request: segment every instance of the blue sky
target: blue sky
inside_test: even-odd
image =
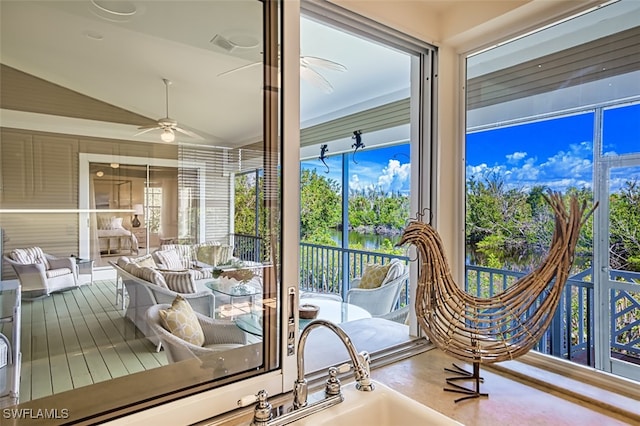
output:
[[[481,179],[496,172],[503,176],[508,187],[527,190],[536,185],[542,185],[561,192],[570,186],[593,188],[593,153],[594,113],[590,112],[576,115],[467,134],[466,149],[466,178],[474,177]],[[373,188],[378,190],[408,193],[410,177],[409,144],[378,149],[367,148],[356,153],[354,162],[351,154],[349,165],[349,180],[351,189]],[[603,121],[603,154],[609,156],[640,152],[640,104],[605,111]],[[320,174],[341,182],[341,155],[328,156],[329,173],[325,173],[327,168],[317,159],[302,161],[302,168],[316,168]],[[639,168],[613,170],[611,186],[614,191],[620,188],[627,179],[640,177]]]
[[[466,144],[466,170],[467,178],[474,177],[481,179],[496,172],[504,178],[508,187],[528,189],[535,185],[542,185],[555,190],[563,190],[570,186],[593,188],[593,149],[594,113],[589,112],[577,115],[477,132],[468,134]],[[605,111],[603,122],[603,154],[608,156],[640,152],[640,105]],[[613,174],[612,188],[617,189],[630,177],[629,172],[618,175]]]
[[[400,192],[408,195],[410,186],[410,170],[409,143],[385,148],[359,150],[355,155],[355,163],[353,154],[349,154],[349,186],[350,190],[374,189],[386,192]],[[329,168],[329,174],[319,159],[303,161],[301,165],[303,169],[316,169],[319,174],[326,176],[341,183],[342,155],[333,155],[325,160]]]

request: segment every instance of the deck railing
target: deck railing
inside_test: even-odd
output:
[[[355,278],[361,276],[365,265],[371,263],[385,264],[396,258],[407,264],[409,259],[405,256],[401,256],[368,251],[351,249],[307,243],[300,243],[300,272],[299,287],[301,291],[331,293],[339,295],[344,298],[350,287],[350,282]],[[261,261],[263,245],[261,237],[241,234],[233,234],[234,255],[242,260],[253,261]],[[400,306],[408,303],[408,280],[400,296]]]
[[[534,349],[545,353],[593,366],[594,336],[594,291],[592,271],[590,269],[569,277],[550,327]],[[408,257],[368,251],[305,243],[300,243],[300,275],[299,288],[303,291],[333,293],[344,298],[352,280],[361,275],[365,265],[369,263],[387,264],[394,257],[408,264]],[[611,291],[611,348],[618,354],[629,355],[632,360],[640,359],[640,314],[640,301],[627,291],[616,289]],[[514,283],[523,273],[466,264],[465,291],[480,297],[493,296]],[[234,234],[234,254],[244,260],[260,261],[262,253],[261,238],[253,236]],[[616,270],[612,270],[609,275],[613,281],[640,283],[640,273]],[[406,282],[399,302],[401,306],[409,303],[408,281]]]
[[[592,273],[590,269],[569,277],[550,327],[534,349],[544,353],[567,359],[587,365],[594,366],[594,314],[593,294],[594,290]],[[637,334],[640,327],[640,318],[628,314],[631,310],[640,308],[640,304],[628,291],[620,290],[612,291],[611,304],[611,348],[618,353],[629,355],[631,359],[640,359],[640,351]],[[521,273],[472,265],[466,265],[465,286],[466,291],[479,297],[493,296],[509,286],[525,273]],[[610,276],[615,281],[640,282],[640,273],[612,270]],[[621,310],[621,299],[626,303]]]
[[[393,259],[398,259],[407,264],[409,260],[406,256],[395,255],[369,251],[306,243],[300,243],[300,291],[332,293],[340,295],[344,299],[350,287],[350,282],[355,278],[361,276],[365,265],[370,263],[387,264]],[[409,302],[408,279],[401,293],[399,304],[403,306]]]

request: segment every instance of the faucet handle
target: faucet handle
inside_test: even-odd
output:
[[[238,400],[238,405],[245,404],[241,406],[251,404],[249,403],[258,401],[255,407],[253,420],[250,426],[266,426],[272,418],[272,408],[271,404],[267,400],[267,394],[266,390],[260,390],[256,395],[252,396],[246,396]],[[253,401],[249,400],[253,398]]]
[[[332,396],[341,394],[341,387],[340,381],[337,377],[339,369],[335,367],[330,367],[328,370],[329,377],[326,382],[325,393],[328,396]]]
[[[345,373],[349,371],[350,371],[351,367],[352,367],[350,363],[345,363],[336,367],[338,375],[339,374]]]
[[[358,361],[359,365],[356,368],[356,375],[358,378],[356,388],[363,391],[372,391],[374,388],[370,378],[370,355],[367,351],[363,351],[358,354]]]

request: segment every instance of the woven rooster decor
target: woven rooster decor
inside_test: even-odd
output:
[[[539,340],[550,324],[558,304],[571,267],[580,230],[596,206],[587,211],[586,203],[580,204],[575,195],[568,198],[568,210],[560,193],[549,193],[545,198],[555,213],[555,226],[549,253],[539,266],[500,293],[490,297],[476,297],[464,291],[453,279],[440,237],[433,227],[418,220],[411,221],[404,231],[398,245],[411,244],[416,247],[421,265],[415,303],[416,314],[421,327],[432,342],[443,351],[458,359],[472,363],[474,372],[468,372],[454,364],[455,369],[445,369],[456,376],[447,377],[448,391],[466,394],[455,402],[487,395],[480,392],[480,364],[512,360],[528,352]],[[474,380],[474,390],[454,383],[459,380]]]

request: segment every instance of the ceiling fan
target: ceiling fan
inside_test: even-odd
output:
[[[165,85],[166,99],[166,117],[158,119],[156,124],[138,127],[139,132],[133,136],[137,136],[154,130],[162,130],[160,137],[162,141],[169,143],[175,141],[175,131],[179,132],[193,138],[202,139],[199,135],[189,130],[179,127],[177,121],[169,117],[169,86],[173,83],[167,79],[162,79]]]
[[[333,92],[333,87],[329,81],[317,71],[313,68],[315,67],[342,72],[347,71],[347,68],[341,64],[330,60],[312,56],[300,56],[300,76],[311,84],[319,88],[323,91],[328,94]],[[256,66],[263,62],[254,62],[249,64],[220,73],[218,76],[219,77],[248,68]]]

